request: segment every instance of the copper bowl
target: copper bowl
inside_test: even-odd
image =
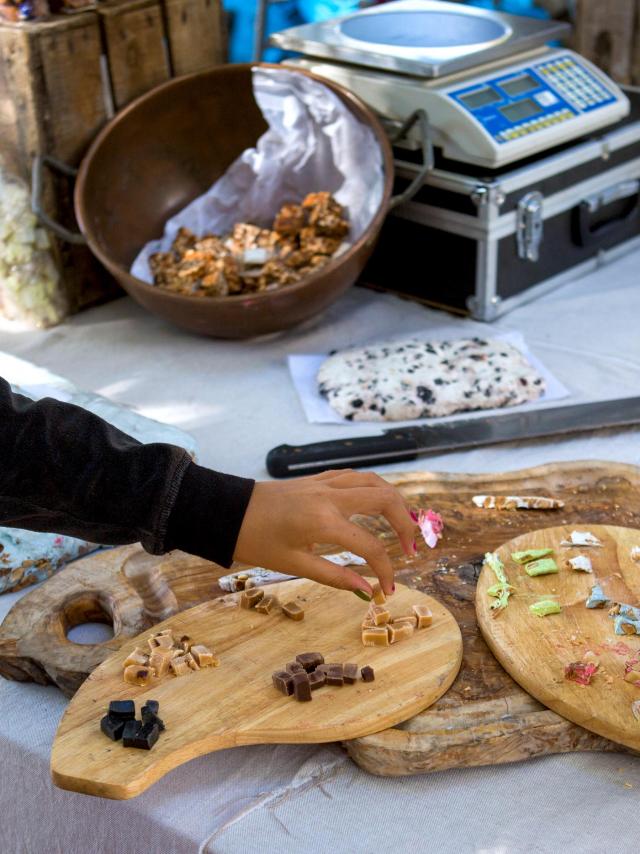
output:
[[[303,70],[297,71],[323,83],[336,94],[356,117],[371,127],[382,149],[385,177],[383,198],[376,216],[360,239],[348,250],[318,272],[280,290],[245,296],[206,298],[169,293],[130,275],[129,268],[143,245],[161,235],[167,220],[210,186],[246,148],[253,147],[267,126],[252,94],[251,65],[230,65],[169,81],[133,102],[108,124],[93,143],[81,165],[75,191],[75,208],[79,225],[92,251],[123,287],[138,302],[152,312],[192,332],[223,338],[245,338],[289,328],[322,311],[356,281],[371,253],[386,214],[393,184],[393,162],[390,144],[377,118],[362,102],[342,88]]]

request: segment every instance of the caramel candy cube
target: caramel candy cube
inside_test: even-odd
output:
[[[247,578],[244,585],[244,589],[247,590],[255,588],[257,585],[256,579],[250,577],[248,578]]]
[[[430,626],[432,623],[432,612],[426,605],[413,605],[412,607],[417,619],[417,625],[418,629],[424,628]]]
[[[287,697],[293,694],[293,675],[285,671],[277,671],[272,674],[272,681],[275,688]]]
[[[153,639],[156,643],[156,648],[165,649],[170,649],[173,647],[174,641],[173,637],[171,633],[163,635],[156,635]]]
[[[311,700],[311,687],[308,675],[304,671],[301,673],[297,673],[292,676],[293,692],[296,700],[302,702]]]
[[[264,595],[264,591],[259,588],[254,588],[249,590],[245,590],[242,594],[240,601],[240,606],[245,609],[251,609],[255,607],[259,601],[263,599]]]
[[[151,682],[152,674],[150,668],[146,667],[142,667],[135,665],[130,665],[124,669],[123,677],[125,682],[143,687],[147,686]]]
[[[302,673],[306,672],[302,664],[298,661],[294,661],[289,663],[285,666],[285,670],[291,674]]]
[[[361,674],[363,682],[371,682],[375,680],[375,676],[373,668],[369,666],[364,666],[361,670]]]
[[[353,663],[345,663],[343,666],[343,678],[345,683],[349,684],[353,684],[356,682],[358,675],[358,668],[357,664]]]
[[[410,615],[405,615],[398,617],[392,619],[392,624],[409,623],[415,628],[417,626],[418,620],[415,613]]]
[[[193,643],[193,641],[188,635],[183,635],[178,642],[178,645],[183,651],[185,653],[189,652]]]
[[[300,621],[304,619],[304,611],[297,603],[293,602],[288,602],[282,605],[282,609],[285,615],[289,618],[296,621]]]
[[[184,654],[184,659],[191,670],[199,670],[200,668],[198,663],[191,653],[192,652],[188,652]]]
[[[379,583],[374,583],[372,587],[373,593],[372,597],[373,601],[376,605],[384,605],[386,601],[386,597]]]
[[[173,672],[177,676],[181,676],[192,672],[190,667],[184,656],[179,656],[174,658],[170,662],[170,667]]]
[[[389,646],[389,634],[385,625],[380,627],[374,626],[375,627],[362,629],[362,642],[364,646]]]
[[[165,676],[168,672],[171,659],[171,650],[156,649],[149,658],[149,665],[154,671],[156,677],[161,678]]]
[[[308,674],[308,678],[311,691],[315,690],[320,687],[324,685],[326,681],[326,677],[324,672],[317,670],[315,670]]]
[[[389,636],[389,643],[392,644],[412,636],[414,632],[414,625],[407,623],[402,623],[400,624],[391,624],[387,625],[387,628]]]
[[[245,575],[246,574],[242,574],[235,577],[234,581],[235,591],[243,591],[245,588],[246,582],[249,576]]]
[[[273,595],[266,595],[259,601],[255,607],[256,611],[267,615],[277,610],[279,606],[279,603],[277,597]]]
[[[132,665],[143,667],[147,665],[148,661],[148,656],[142,648],[136,647],[126,658],[123,664],[124,669]]]
[[[211,650],[204,645],[199,644],[191,647],[190,653],[195,659],[200,667],[217,666],[218,661],[214,656]]]
[[[375,626],[381,626],[386,625],[389,621],[391,616],[389,610],[382,606],[376,605],[371,605],[369,612],[369,616],[373,621]]]
[[[155,637],[151,636],[153,637],[148,638],[147,643],[150,650],[152,653],[159,645]]]
[[[314,670],[320,665],[324,664],[324,657],[319,652],[308,652],[299,654],[296,657],[296,661],[301,664],[306,672],[311,672]]]
[[[325,680],[327,685],[340,686],[344,685],[344,679],[343,666],[340,664],[331,664],[325,672]]]
[[[367,614],[363,620],[361,624],[361,628],[363,629],[372,627],[376,626],[373,620],[369,614]]]

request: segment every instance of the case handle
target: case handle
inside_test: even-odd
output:
[[[640,211],[640,180],[636,179],[620,182],[598,193],[585,197],[576,209],[576,241],[579,245],[584,247],[596,245],[604,241],[613,232],[637,218]],[[591,220],[592,216],[606,206],[618,201],[627,200],[631,200],[623,212],[606,220],[593,225]]]
[[[51,218],[44,210],[42,201],[43,185],[43,168],[46,166],[53,171],[75,180],[78,170],[59,160],[48,155],[36,155],[33,160],[32,173],[32,195],[31,204],[32,210],[39,222],[64,241],[74,244],[84,245],[87,241],[80,232],[71,231]]]
[[[428,115],[425,110],[419,109],[409,116],[390,140],[392,144],[404,138],[415,124],[419,125],[423,164],[419,172],[403,192],[391,197],[388,207],[389,211],[413,198],[423,185],[428,174],[433,170],[434,161],[433,145],[431,139]]]

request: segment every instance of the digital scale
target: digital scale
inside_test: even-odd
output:
[[[430,143],[441,149],[445,158],[495,169],[578,139],[627,115],[630,107],[627,97],[610,78],[586,59],[566,48],[546,46],[570,33],[570,25],[554,21],[520,17],[437,0],[399,0],[336,19],[292,28],[271,36],[271,44],[302,55],[286,64],[302,67],[343,86],[360,97],[393,128],[401,126],[418,109],[428,116]],[[419,147],[419,132],[415,127],[407,138],[409,146]]]

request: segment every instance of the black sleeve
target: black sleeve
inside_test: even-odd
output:
[[[196,465],[185,450],[165,443],[142,444],[81,407],[48,399],[36,402],[12,392],[8,383],[0,378],[0,525],[70,535],[108,546],[140,542],[147,551],[159,555],[174,547],[230,566],[237,537],[254,484],[252,480],[220,474]]]

